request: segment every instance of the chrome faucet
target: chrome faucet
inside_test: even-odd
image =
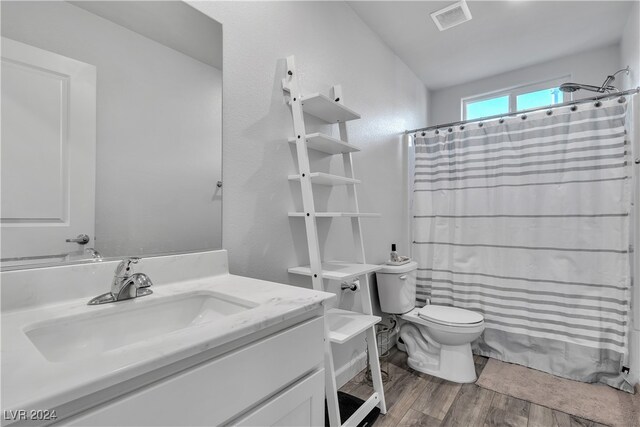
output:
[[[108,303],[130,299],[148,295],[152,293],[150,287],[152,283],[148,276],[142,273],[131,273],[131,264],[137,264],[141,258],[131,257],[121,261],[116,268],[111,287],[111,291],[96,297],[89,301],[88,305],[95,305]]]
[[[99,262],[99,261],[103,261],[103,257],[101,255],[96,249],[92,248],[87,248],[83,251],[86,255],[90,255],[93,260]]]

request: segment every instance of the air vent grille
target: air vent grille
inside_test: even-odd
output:
[[[465,1],[459,1],[445,8],[431,14],[431,16],[439,30],[443,31],[450,28],[472,19],[470,11]]]

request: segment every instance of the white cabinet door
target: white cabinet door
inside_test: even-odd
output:
[[[279,390],[283,390],[298,379],[323,366],[323,354],[324,318],[315,318],[209,361],[111,401],[66,420],[62,420],[56,425],[79,426],[215,426],[224,424],[273,395]]]
[[[324,368],[309,377],[301,381],[284,391],[239,420],[230,424],[236,426],[251,426],[290,427],[313,426],[324,426]]]
[[[2,37],[1,54],[1,189],[2,197],[1,212],[2,258],[35,257],[45,258],[82,249],[78,244],[64,242],[69,238],[74,238],[79,234],[87,234],[92,238],[88,245],[93,247],[95,208],[96,85],[96,68],[91,65]]]

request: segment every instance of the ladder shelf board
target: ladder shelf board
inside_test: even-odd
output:
[[[342,344],[346,342],[380,322],[381,318],[377,316],[339,309],[327,309],[326,316],[326,320],[329,331],[329,339],[333,342]]]
[[[338,185],[355,184],[359,184],[362,182],[360,180],[351,178],[319,172],[313,172],[309,174],[312,184],[329,185],[327,186]],[[287,179],[294,181],[300,181],[301,178],[300,175],[289,175]]]
[[[340,261],[327,261],[322,263],[322,277],[329,280],[346,281],[358,277],[362,275],[380,270],[382,266],[378,265],[357,263]],[[312,277],[311,267],[308,265],[306,266],[293,267],[288,269],[289,273]]]
[[[334,101],[325,95],[318,93],[306,95],[301,95],[301,103],[303,107],[303,111],[329,123],[333,123],[344,122],[352,120],[360,119],[360,115],[346,106]]]
[[[313,133],[305,135],[308,148],[331,155],[348,153],[361,151],[358,147],[322,133]],[[289,142],[295,144],[297,138],[293,137],[289,138]]]
[[[346,217],[355,217],[370,218],[379,217],[382,215],[378,213],[370,213],[348,212],[316,212],[315,215],[318,218],[323,218]],[[307,214],[303,212],[289,212],[289,217],[303,217]]]

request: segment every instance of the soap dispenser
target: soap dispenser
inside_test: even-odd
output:
[[[390,261],[393,262],[397,262],[399,261],[399,257],[397,252],[396,249],[396,245],[395,243],[391,245]]]

